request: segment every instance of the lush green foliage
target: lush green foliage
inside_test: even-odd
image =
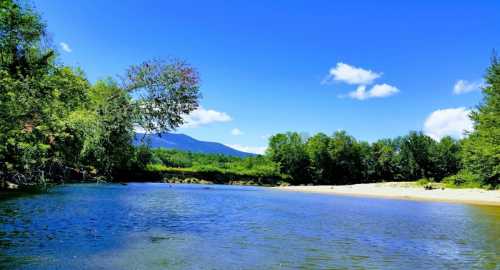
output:
[[[45,27],[38,15],[28,7],[22,7],[9,1],[2,1],[0,8],[0,109],[0,157],[2,161],[0,167],[3,177],[9,177],[20,183],[44,182],[47,177],[55,177],[65,165],[73,162],[66,162],[67,158],[74,159],[68,155],[75,147],[75,139],[71,134],[68,120],[73,112],[81,109],[88,100],[86,93],[89,86],[81,71],[54,64],[54,51],[44,45],[43,40],[45,33]]]
[[[481,187],[482,182],[478,175],[466,170],[461,170],[461,171],[454,175],[449,176],[444,178],[443,182],[449,186],[453,187],[457,187],[474,188]]]
[[[289,177],[280,173],[277,164],[273,162],[266,156],[258,156],[242,158],[228,156],[217,154],[210,154],[196,153],[165,149],[150,149],[144,146],[140,146],[136,148],[136,153],[129,171],[124,174],[121,178],[133,177],[136,181],[145,178],[145,180],[160,180],[165,181],[171,178],[196,178],[217,183],[228,183],[240,181],[251,181],[256,184],[267,184],[272,185],[284,181],[288,181]]]
[[[450,137],[445,137],[438,142],[421,133],[411,132],[406,136],[393,139],[380,140],[371,144],[358,141],[343,131],[339,131],[330,136],[320,133],[308,138],[297,133],[278,134],[270,138],[269,145],[266,155],[246,158],[241,158],[212,154],[193,153],[174,150],[158,149],[150,149],[144,146],[136,148],[135,169],[153,172],[163,172],[168,176],[197,177],[211,181],[218,178],[218,182],[230,181],[237,179],[259,179],[264,178],[273,180],[265,183],[273,184],[284,181],[294,184],[346,184],[381,181],[429,179],[439,181],[446,177],[457,173],[460,168],[460,143]],[[448,183],[460,184],[459,181],[448,181]]]
[[[500,185],[500,60],[495,54],[492,58],[492,62],[487,72],[485,79],[487,85],[483,88],[484,100],[482,104],[472,113],[471,117],[474,122],[474,130],[464,141],[463,151],[462,156],[466,175],[475,174],[475,178],[479,179],[483,185],[487,185],[493,187]]]
[[[310,164],[305,145],[304,140],[298,133],[289,133],[285,134],[278,134],[271,137],[269,141],[268,154],[272,160],[280,164],[280,168],[281,172],[291,176],[295,183],[299,183],[300,179],[306,179],[309,175],[309,164]]]
[[[151,164],[161,164],[168,167],[181,168],[189,168],[200,171],[217,170],[224,172],[231,172],[257,176],[279,176],[280,174],[276,163],[274,163],[264,156],[247,157],[245,158],[234,157],[217,154],[209,154],[186,152],[176,150],[158,149],[152,150],[153,155]]]
[[[268,153],[270,159],[279,164],[280,172],[290,175],[296,184],[341,184],[371,182],[382,180],[416,180],[422,178],[429,178],[440,180],[446,176],[457,173],[460,165],[460,146],[459,142],[449,137],[445,137],[439,143],[422,133],[412,132],[406,136],[392,140],[388,139],[378,141],[372,144],[358,141],[343,131],[334,133],[331,137],[321,133],[304,140],[298,133],[278,134],[270,138]]]
[[[8,0],[2,0],[0,4],[0,179],[13,181],[19,184],[32,184],[45,183],[47,179],[56,180],[79,177],[85,177],[89,174],[110,177],[118,170],[129,167],[134,151],[131,145],[134,126],[141,126],[150,131],[166,132],[182,124],[182,115],[197,108],[199,95],[198,75],[194,69],[182,61],[150,61],[138,66],[132,66],[127,72],[122,86],[110,78],[91,85],[80,70],[61,65],[56,62],[56,53],[47,42],[45,26],[38,14],[28,5]]]

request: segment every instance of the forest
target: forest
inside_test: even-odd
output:
[[[437,142],[421,132],[412,131],[407,135],[391,139],[382,139],[372,143],[357,140],[344,131],[336,132],[330,136],[322,133],[309,136],[295,132],[276,134],[270,138],[266,155],[241,159],[216,155],[199,154],[160,149],[149,149],[146,144],[137,148],[131,144],[135,129],[139,127],[149,133],[159,133],[173,131],[184,123],[184,116],[198,108],[201,96],[199,75],[195,68],[180,59],[153,59],[127,68],[119,78],[109,78],[91,83],[80,68],[66,66],[58,61],[58,54],[50,42],[45,24],[40,16],[30,5],[8,0],[3,0],[0,7],[0,177],[3,188],[9,183],[21,186],[43,185],[74,180],[124,181],[127,176],[141,177],[145,180],[177,176],[199,178],[218,183],[229,183],[239,180],[251,181],[256,184],[346,184],[385,181],[413,181],[421,179],[446,182],[455,186],[497,188],[500,183],[500,59],[494,54],[486,71],[483,100],[470,116],[474,123],[474,130],[461,140],[446,137]]]

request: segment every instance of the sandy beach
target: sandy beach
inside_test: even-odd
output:
[[[380,197],[394,199],[425,200],[472,204],[500,206],[500,190],[491,191],[480,189],[442,189],[426,190],[422,187],[416,186],[415,183],[407,182],[388,182],[384,183],[359,184],[351,185],[327,186],[299,186],[277,187],[275,188],[285,191],[306,192],[327,194],[344,195],[374,197]]]

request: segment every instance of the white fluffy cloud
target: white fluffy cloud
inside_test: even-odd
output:
[[[200,107],[188,115],[184,116],[185,124],[181,127],[188,128],[193,128],[213,123],[222,122],[228,122],[232,120],[230,116],[224,112],[219,112],[214,110],[208,109],[209,110],[202,108],[204,107]]]
[[[249,153],[260,154],[264,154],[267,148],[266,146],[245,146],[238,144],[229,144],[225,145],[228,146],[237,150]]]
[[[235,136],[239,136],[244,134],[239,128],[235,128],[231,130],[231,134]]]
[[[470,81],[464,80],[458,80],[455,84],[453,89],[453,93],[456,95],[463,94],[474,91],[478,91],[482,89],[480,88],[484,85],[482,81],[468,82]]]
[[[366,86],[362,85],[357,88],[356,90],[349,93],[348,94],[349,97],[360,100],[363,100],[371,98],[378,98],[387,97],[395,94],[399,92],[399,89],[393,86],[383,83],[385,84],[377,84],[373,86],[370,90],[366,91]]]
[[[348,97],[359,100],[363,100],[371,98],[381,98],[391,96],[399,92],[399,89],[386,83],[380,84],[376,84],[368,90],[366,86],[373,84],[374,81],[382,76],[382,73],[380,73],[353,66],[340,62],[334,68],[330,69],[329,75],[322,83],[328,82],[333,80],[342,82],[353,85],[358,85],[357,89],[344,95],[344,94],[338,96],[341,97]]]
[[[69,53],[73,51],[72,50],[68,44],[64,42],[60,42],[60,47],[61,45],[62,50]]]
[[[383,74],[374,72],[370,70],[366,70],[362,68],[355,67],[341,62],[339,62],[335,67],[330,69],[329,74],[326,81],[334,80],[356,85],[367,85],[372,83],[376,79],[378,78]]]
[[[453,108],[437,110],[433,112],[429,115],[425,121],[424,126],[424,133],[436,140],[439,140],[443,137],[448,135],[457,138],[464,138],[464,131],[472,131],[473,127],[473,124],[468,115],[472,112],[464,107],[460,107],[458,108]]]

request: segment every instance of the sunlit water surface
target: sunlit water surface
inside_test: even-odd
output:
[[[0,269],[407,269],[500,269],[500,207],[484,207],[456,204],[309,194],[279,191],[267,188],[219,186],[151,184],[76,184],[56,187],[45,194],[22,197],[0,201]]]

